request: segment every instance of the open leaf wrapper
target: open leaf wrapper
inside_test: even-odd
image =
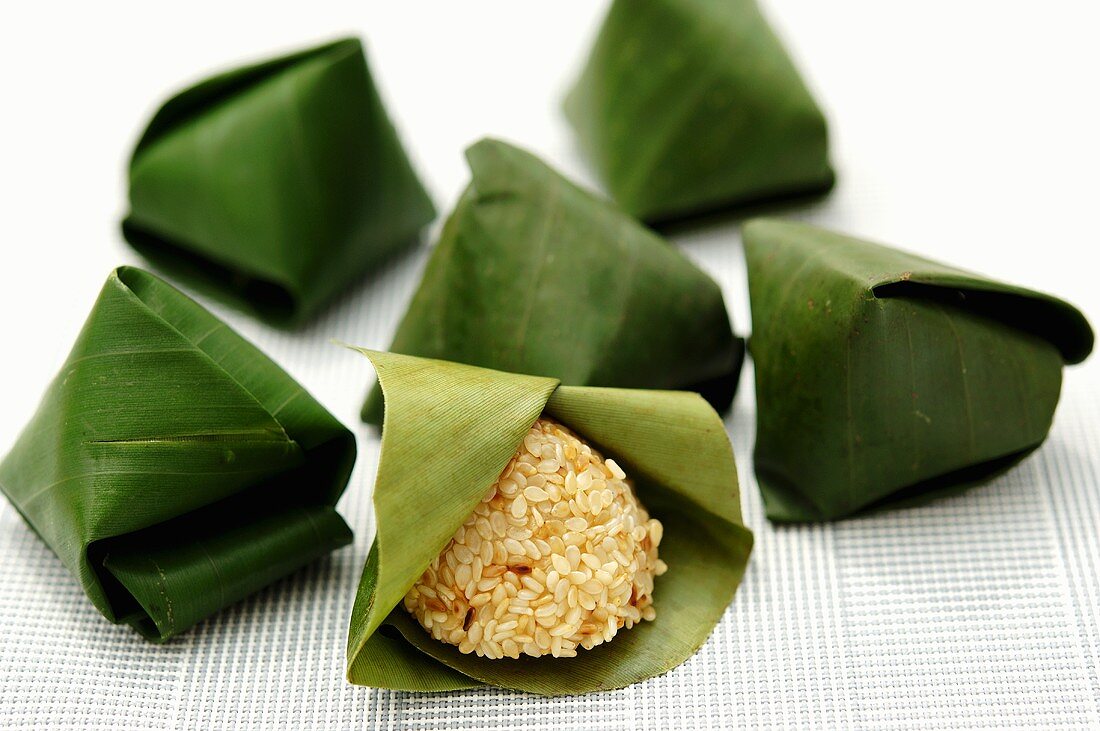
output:
[[[743,341],[733,335],[720,287],[675,248],[603,200],[571,183],[531,154],[497,140],[482,140],[466,151],[473,178],[447,222],[416,293],[390,348],[394,352],[466,363],[494,369],[553,377],[565,384],[700,391],[719,411],[728,407],[733,397],[744,354]],[[372,423],[382,423],[382,396],[376,386],[363,408],[363,418]]]
[[[692,393],[561,386],[556,379],[512,374],[453,363],[362,350],[375,364],[387,402],[374,500],[377,530],[353,608],[348,647],[348,678],[355,684],[415,691],[447,691],[486,684],[546,695],[574,694],[621,687],[665,672],[686,660],[702,645],[730,602],[744,572],[753,538],[742,524],[734,457],[721,420],[702,398]],[[612,641],[567,659],[551,657],[493,660],[460,653],[455,647],[435,641],[400,605],[403,597],[482,499],[541,413],[555,419],[623,466],[633,480],[638,497],[665,526],[660,555],[670,569],[657,580],[654,601],[656,619],[619,632]]]
[[[157,112],[137,145],[130,164],[130,212],[122,227],[126,239],[153,263],[275,325],[299,324],[395,252],[416,242],[421,229],[435,217],[434,208],[410,164],[370,76],[360,40],[348,39],[217,75],[174,96]]]
[[[164,640],[351,540],[351,532],[333,507],[348,481],[356,450],[353,436],[277,365],[203,308],[155,276],[125,266],[111,274],[63,368],[48,389],[38,410],[0,466],[0,489],[79,581],[96,608],[114,623],[128,623],[149,639]]]
[[[584,152],[618,203],[630,214],[655,224],[828,191],[835,181],[828,158],[826,121],[783,47],[753,0],[615,0],[579,79],[566,100],[565,109]]]
[[[1044,294],[1004,284],[896,250],[800,224],[760,219],[744,226],[753,323],[750,347],[756,374],[757,412],[756,471],[769,517],[779,521],[828,520],[865,510],[917,503],[985,482],[1017,463],[1044,442],[1059,398],[1063,363],[1081,362],[1091,351],[1094,335],[1082,314],[1067,303]]]

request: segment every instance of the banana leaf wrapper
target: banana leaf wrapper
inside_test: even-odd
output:
[[[374,362],[387,402],[380,460],[374,495],[377,534],[367,561],[353,609],[348,646],[348,679],[355,684],[413,691],[444,691],[490,685],[546,695],[576,694],[620,687],[666,672],[686,660],[703,644],[732,598],[745,570],[753,535],[742,525],[735,461],[721,420],[702,398],[692,393],[564,386],[554,379],[505,373],[454,363],[362,350]],[[612,641],[571,658],[483,659],[434,640],[399,603],[494,483],[535,420],[543,413],[576,431],[586,441],[620,463],[634,481],[638,497],[665,526],[659,553],[670,569],[657,580],[654,602],[657,618],[619,633]]]
[[[50,385],[40,407],[0,466],[0,488],[25,519],[77,578],[95,607],[112,622],[129,624],[147,638],[160,641],[184,631],[207,616],[351,541],[351,532],[333,507],[348,481],[356,453],[354,436],[272,361],[196,303],[156,277],[138,269],[123,267],[112,273],[61,371]]]
[[[435,209],[412,168],[373,83],[359,39],[348,39],[217,75],[173,96],[155,115],[137,145],[130,164],[130,213],[121,225],[125,238],[152,263],[189,283],[277,326],[295,326],[311,317],[337,295],[396,252],[416,242],[421,229],[435,217]]]
[[[1063,364],[1081,362],[1092,350],[1093,334],[1082,313],[1051,296],[994,281],[903,252],[801,224],[757,219],[744,227],[753,323],[750,349],[756,371],[757,427],[755,467],[769,518],[779,521],[829,520],[868,510],[917,504],[983,483],[1009,469],[1038,447],[1047,436],[1059,398]]]
[[[574,185],[532,155],[498,140],[482,140],[466,151],[473,178],[444,227],[421,282],[391,346],[392,352],[466,363],[494,369],[558,378],[565,384],[700,391],[720,412],[732,402],[744,354],[744,342],[733,335],[720,287],[675,248],[603,200]],[[381,424],[383,399],[376,385],[361,413],[369,423]]]
[[[617,202],[629,213],[654,225],[756,205],[816,195],[831,190],[835,177],[828,159],[827,123],[784,48],[752,0],[614,0],[581,75],[565,101],[565,113],[575,129],[581,148]]]

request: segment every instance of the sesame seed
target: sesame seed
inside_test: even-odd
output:
[[[542,488],[535,486],[528,486],[524,491],[524,496],[528,501],[537,503],[549,499],[548,493]]]
[[[588,529],[588,523],[584,518],[578,517],[573,517],[566,520],[565,523],[566,527],[572,531],[580,533]]]
[[[585,553],[581,555],[581,560],[585,565],[594,570],[600,569],[602,565],[599,559],[593,553]]]
[[[663,536],[663,525],[658,521],[651,521],[649,525],[649,535],[653,546],[658,546]]]

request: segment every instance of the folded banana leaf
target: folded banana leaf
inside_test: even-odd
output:
[[[574,694],[621,687],[667,671],[687,659],[702,645],[732,598],[745,570],[753,535],[742,525],[735,461],[721,419],[697,394],[678,392],[559,386],[555,379],[506,373],[459,364],[362,350],[374,362],[386,400],[381,456],[374,495],[377,535],[366,564],[352,614],[348,648],[348,679],[355,684],[415,691],[447,691],[486,684],[546,695]],[[670,569],[657,580],[654,601],[657,617],[618,634],[613,640],[571,658],[485,659],[435,640],[399,605],[404,596],[482,499],[541,413],[558,421],[619,462],[634,478],[637,495],[666,526],[659,550]]]
[[[581,147],[617,202],[629,213],[652,224],[664,224],[695,216],[828,192],[835,180],[828,158],[826,121],[783,47],[753,0],[615,0],[577,83],[566,98],[565,111],[576,132]]]
[[[920,503],[982,483],[1012,467],[1039,446],[1047,436],[1059,397],[1063,363],[1080,363],[1093,349],[1093,333],[1082,313],[1051,296],[994,281],[900,251],[796,223],[757,219],[744,227],[753,323],[750,347],[756,374],[757,412],[756,471],[769,518],[779,521],[834,520],[860,511]]]
[[[676,249],[604,201],[574,185],[532,155],[498,140],[482,140],[466,151],[473,178],[447,222],[418,289],[390,347],[395,352],[556,378],[568,385],[699,390],[721,412],[732,402],[744,353],[743,340],[734,337],[720,287]],[[363,419],[376,425],[382,421],[382,396],[376,386],[363,408]]]
[[[157,112],[137,145],[130,164],[130,213],[121,226],[126,239],[155,265],[274,324],[285,326],[300,324],[394,253],[416,241],[422,228],[435,217],[435,209],[412,168],[372,81],[359,39],[348,39],[220,74],[174,96]]]
[[[34,417],[0,465],[0,489],[79,581],[96,608],[112,622],[129,624],[149,639],[164,640],[351,540],[351,532],[333,507],[348,481],[356,453],[354,437],[277,365],[195,302],[154,276],[125,266],[112,273],[60,373],[50,385]]]

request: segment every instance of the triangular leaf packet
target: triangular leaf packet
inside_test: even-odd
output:
[[[493,369],[552,377],[566,384],[699,391],[720,411],[728,407],[733,397],[744,353],[743,341],[734,336],[719,285],[672,246],[605,201],[571,183],[533,155],[503,142],[486,138],[466,150],[472,179],[445,225],[419,287],[397,331],[391,350],[398,353],[467,363]],[[382,418],[382,396],[376,387],[363,408],[363,419],[378,425]]]
[[[770,519],[781,521],[830,520],[863,511],[922,502],[984,482],[1010,468],[1038,447],[1048,434],[1059,398],[1063,364],[1081,362],[1093,348],[1093,332],[1081,312],[1049,295],[1001,283],[904,252],[802,224],[756,219],[744,227],[753,323],[750,347],[756,373],[757,421],[755,468]]]
[[[703,644],[729,603],[743,575],[753,538],[742,522],[734,457],[721,419],[697,393],[563,386],[554,379],[506,373],[461,364],[362,350],[374,363],[387,401],[374,499],[377,533],[365,567],[352,614],[348,648],[348,678],[354,684],[413,691],[442,691],[491,685],[545,695],[576,694],[621,687],[665,672],[686,660]],[[435,640],[399,605],[404,595],[466,519],[506,465],[540,413],[557,420],[618,461],[634,478],[638,496],[665,525],[660,551],[670,570],[657,580],[654,602],[657,618],[619,633],[612,641],[567,659],[550,657],[492,660],[466,653]]]
[[[123,267],[111,274],[66,362],[47,391],[38,410],[0,466],[0,489],[73,574],[98,610],[112,622],[129,624],[149,639],[164,640],[351,540],[351,532],[333,507],[347,483],[356,455],[354,437],[276,364],[200,306],[158,278],[138,269]]]
[[[435,209],[412,168],[372,80],[360,40],[350,38],[217,75],[174,96],[157,112],[134,150],[129,171],[131,211],[121,226],[126,239],[155,265],[280,327],[300,324],[397,251],[416,242],[421,229],[434,218]]]
[[[656,226],[706,214],[824,193],[832,187],[835,177],[828,158],[827,125],[822,114],[784,48],[753,0],[614,0],[585,66],[564,104],[582,150],[618,204],[629,213]]]

